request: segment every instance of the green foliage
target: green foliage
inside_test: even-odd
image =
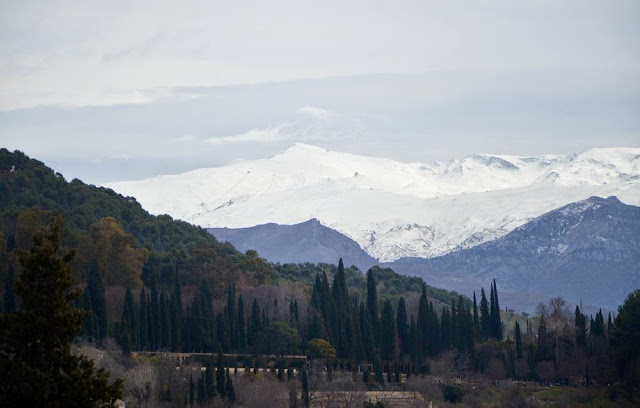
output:
[[[399,299],[399,296],[411,292],[420,293],[423,282],[422,278],[401,275],[388,268],[382,268],[375,266],[371,268],[375,274],[379,293],[382,297],[386,297]],[[330,278],[334,278],[338,271],[338,266],[334,264],[318,263],[319,264],[306,263],[302,264],[272,264],[276,279],[283,279],[298,282],[314,283],[316,275],[320,275],[324,272]],[[355,266],[344,267],[345,278],[347,286],[350,290],[359,294],[364,294],[367,288],[366,275]],[[459,294],[455,292],[437,288],[427,285],[429,296],[441,303],[450,304],[452,300],[457,299]]]
[[[336,359],[336,351],[334,347],[328,342],[323,339],[315,338],[307,341],[307,355],[312,358],[332,359]]]
[[[122,395],[122,379],[109,384],[109,373],[103,369],[96,370],[92,361],[83,356],[71,355],[70,344],[81,329],[84,312],[71,306],[72,302],[80,296],[80,291],[76,289],[69,265],[74,253],[70,252],[63,256],[58,255],[61,243],[62,220],[58,219],[47,233],[35,233],[34,246],[28,251],[18,252],[22,273],[16,284],[16,292],[22,301],[25,309],[17,313],[0,314],[0,406],[39,406],[104,407],[109,406]]]
[[[636,371],[636,366],[640,352],[640,290],[637,290],[628,295],[624,303],[620,306],[611,331],[611,349],[613,356],[623,367],[627,390],[627,396],[632,399],[633,393],[634,378]]]
[[[270,324],[265,331],[264,340],[264,349],[271,353],[281,355],[288,353],[295,353],[298,351],[300,344],[300,338],[297,331],[284,322],[278,321]]]
[[[441,390],[445,401],[452,403],[456,403],[461,401],[463,395],[462,390],[459,386],[455,385],[442,385]]]

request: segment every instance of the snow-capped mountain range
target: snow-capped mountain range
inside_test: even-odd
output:
[[[240,162],[221,167],[200,169],[177,175],[159,176],[144,180],[109,183],[105,185],[124,195],[135,197],[152,214],[165,214],[205,227],[242,228],[268,223],[295,224],[314,218],[354,240],[371,256],[382,261],[392,261],[405,257],[431,258],[458,249],[471,247],[503,236],[536,217],[561,206],[593,196],[616,196],[626,204],[640,205],[640,148],[612,148],[594,149],[571,155],[516,156],[477,154],[443,163],[403,163],[391,160],[330,151],[310,145],[297,143],[282,153],[266,159]]]

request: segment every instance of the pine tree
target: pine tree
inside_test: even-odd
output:
[[[21,276],[15,282],[15,293],[20,297],[23,308],[20,312],[0,314],[0,406],[32,407],[47,406],[106,406],[122,396],[123,382],[119,379],[109,385],[109,372],[103,369],[96,370],[92,361],[84,356],[76,356],[71,353],[71,343],[81,329],[85,312],[72,306],[72,302],[80,296],[81,291],[76,288],[69,264],[74,255],[73,251],[63,256],[58,255],[61,243],[62,219],[58,217],[48,231],[34,234],[32,248],[27,251],[18,250],[18,259],[22,268]]]

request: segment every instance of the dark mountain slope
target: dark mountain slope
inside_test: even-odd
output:
[[[335,263],[337,259],[342,258],[345,265],[355,265],[364,271],[379,262],[364,252],[356,242],[342,234],[330,228],[323,226],[316,218],[302,223],[293,225],[282,225],[271,223],[248,228],[231,229],[227,228],[211,228],[207,229],[221,242],[228,241],[241,251],[254,249],[271,262],[286,263]]]
[[[394,262],[390,266],[399,272],[421,276],[428,282],[438,282],[439,286],[468,293],[495,278],[503,292],[517,293],[509,306],[530,308],[539,298],[547,296],[561,296],[572,302],[580,302],[615,309],[629,292],[640,287],[640,208],[622,203],[615,197],[604,198],[592,197],[586,200],[573,203],[539,216],[503,237],[472,248],[458,251],[432,259],[405,259]]]

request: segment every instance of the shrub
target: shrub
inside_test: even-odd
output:
[[[463,393],[460,387],[456,385],[444,385],[441,387],[442,393],[444,398],[447,402],[456,403],[461,401]]]

